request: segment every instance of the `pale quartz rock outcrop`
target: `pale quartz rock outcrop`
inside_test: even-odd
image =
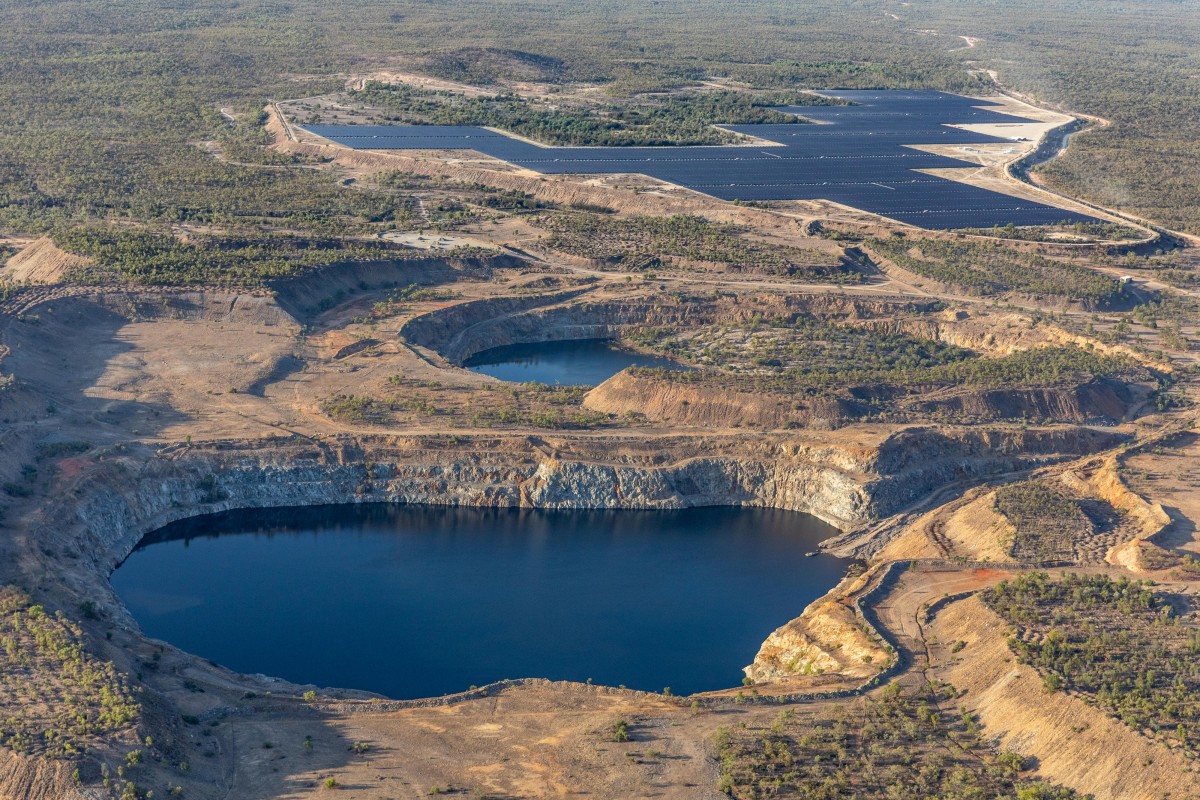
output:
[[[743,670],[755,683],[820,672],[835,673],[849,677],[866,678],[878,672],[891,658],[876,639],[866,632],[864,625],[849,606],[837,600],[821,600],[809,606],[801,616],[771,633],[761,647],[752,664]]]

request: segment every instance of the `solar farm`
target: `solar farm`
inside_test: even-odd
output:
[[[761,201],[784,200],[825,200],[926,229],[953,229],[1012,225],[1027,226],[1096,220],[1090,216],[929,174],[929,170],[976,166],[962,159],[925,151],[920,147],[1004,144],[1012,139],[955,126],[1017,124],[1031,122],[978,99],[936,91],[841,91],[831,94],[849,101],[851,105],[781,108],[815,124],[725,125],[727,129],[762,141],[756,145],[672,147],[545,147],[481,127],[421,125],[306,125],[305,130],[350,148],[368,150],[470,150],[544,174],[641,174],[724,200]]]

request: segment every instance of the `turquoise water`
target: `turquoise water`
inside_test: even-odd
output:
[[[113,585],[147,634],[239,671],[268,674],[301,683],[364,689],[399,698],[439,695],[505,678],[548,677],[685,693],[736,686],[766,636],[836,584],[847,564],[828,555],[804,556],[835,530],[810,516],[794,512],[728,507],[664,511],[543,511],[405,506],[374,504],[234,512],[185,520],[151,535],[112,576]]]

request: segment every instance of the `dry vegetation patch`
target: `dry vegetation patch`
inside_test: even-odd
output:
[[[1008,645],[1020,660],[1038,670],[1047,691],[1070,691],[1138,731],[1194,758],[1200,750],[1200,629],[1189,600],[1152,589],[1152,584],[1123,578],[1116,580],[1104,575],[1066,575],[1054,581],[1046,573],[1027,573],[985,592],[984,601],[1014,628]]]
[[[492,428],[509,427],[533,427],[545,429],[572,429],[595,428],[610,422],[609,415],[583,408],[582,401],[591,386],[551,386],[535,383],[482,385],[465,395],[462,387],[429,380],[417,380],[396,375],[389,378],[384,392],[373,394],[338,394],[326,399],[321,406],[324,413],[339,421],[376,424],[416,423],[434,420],[452,427]]]
[[[128,683],[110,662],[100,661],[85,650],[80,629],[61,614],[51,614],[14,586],[0,586],[0,744],[19,752],[65,758],[81,755],[91,742],[132,728],[139,718],[140,708]]]
[[[1124,288],[1115,278],[1070,262],[1016,250],[999,243],[968,240],[914,239],[897,237],[871,239],[866,243],[870,248],[906,270],[937,281],[959,287],[974,294],[993,295],[1009,292],[1048,296],[1081,302],[1098,307],[1105,307],[1122,300]]]
[[[1151,373],[1125,357],[1100,354],[1077,346],[1051,346],[991,358],[928,338],[871,327],[831,324],[795,316],[692,328],[684,332],[669,328],[646,328],[630,335],[636,344],[698,367],[688,371],[636,368],[630,374],[678,384],[728,389],[790,397],[795,402],[833,397],[852,408],[854,415],[892,423],[932,419],[968,422],[1008,418],[1081,420],[1088,417],[1123,417],[1126,391],[1121,385],[1148,380]]]
[[[956,800],[971,798],[1011,798],[1015,800],[1047,800],[1079,797],[1075,792],[1025,778],[1026,760],[1015,753],[996,754],[982,742],[980,725],[967,710],[954,707],[955,691],[947,687],[928,687],[916,693],[904,693],[898,684],[892,684],[875,696],[832,708],[829,716],[797,716],[790,710],[782,711],[768,730],[720,727],[713,736],[721,766],[720,789],[737,800],[757,800],[775,797],[800,797],[822,800],[841,798],[901,798],[922,797]]]

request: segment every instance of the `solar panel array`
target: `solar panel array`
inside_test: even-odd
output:
[[[854,105],[781,108],[820,124],[766,124],[725,126],[731,130],[771,142],[765,145],[665,147],[543,147],[479,127],[418,125],[308,125],[304,129],[354,149],[468,149],[546,174],[604,174],[639,173],[725,200],[827,200],[925,228],[942,229],[1096,221],[1093,217],[922,173],[917,170],[976,166],[973,162],[921,151],[915,146],[993,144],[1011,140],[950,126],[969,124],[1021,124],[1031,120],[1003,112],[983,101],[938,91],[841,91],[835,94]]]

